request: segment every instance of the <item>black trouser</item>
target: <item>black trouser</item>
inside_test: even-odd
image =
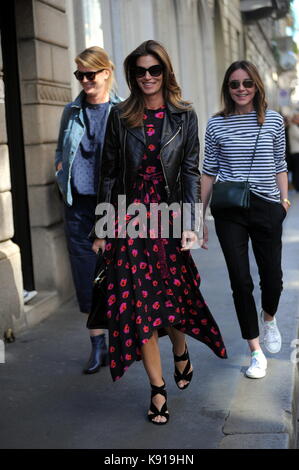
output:
[[[281,240],[282,232],[282,223],[287,213],[280,203],[272,203],[251,194],[249,210],[237,209],[229,209],[218,211],[212,211],[215,221],[216,232],[222,248],[228,269],[235,306],[243,339],[252,339],[259,336],[258,320],[256,307],[253,295],[254,286],[250,273],[248,250],[248,243],[250,237],[260,277],[262,309],[274,317],[277,310],[282,288],[281,252],[282,248]]]

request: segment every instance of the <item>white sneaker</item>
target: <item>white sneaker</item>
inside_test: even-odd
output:
[[[262,350],[258,350],[251,353],[251,363],[249,367],[246,371],[245,373],[247,377],[252,378],[263,378],[266,374],[267,364],[267,360]]]
[[[271,353],[277,353],[280,351],[282,342],[281,335],[277,326],[276,318],[274,317],[272,321],[264,321],[264,313],[262,309],[261,314],[261,321],[263,328],[263,339],[265,348]]]

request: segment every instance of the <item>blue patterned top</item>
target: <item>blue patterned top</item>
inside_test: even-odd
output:
[[[71,178],[73,191],[83,195],[97,195],[99,177],[100,157],[105,135],[106,124],[109,112],[109,102],[98,104],[91,104],[85,101],[82,110],[86,129],[79,146],[72,166]]]

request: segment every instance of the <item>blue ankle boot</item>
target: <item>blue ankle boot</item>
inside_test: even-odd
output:
[[[88,362],[86,368],[82,371],[86,374],[92,374],[98,372],[101,366],[105,366],[108,365],[108,353],[107,346],[105,340],[105,334],[94,336],[90,336],[92,347],[91,354]]]

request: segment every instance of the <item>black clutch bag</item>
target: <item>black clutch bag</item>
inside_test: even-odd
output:
[[[243,182],[239,181],[234,182],[228,181],[223,182],[218,182],[213,185],[213,190],[211,202],[210,206],[212,211],[213,210],[232,208],[237,208],[237,207],[245,209],[249,208],[250,202],[250,192],[249,185],[248,181]]]
[[[88,329],[97,329],[108,328],[108,324],[106,316],[107,298],[107,265],[104,259],[102,254],[99,254],[95,272],[95,278],[93,282],[92,299],[92,304],[90,313],[86,325]]]

